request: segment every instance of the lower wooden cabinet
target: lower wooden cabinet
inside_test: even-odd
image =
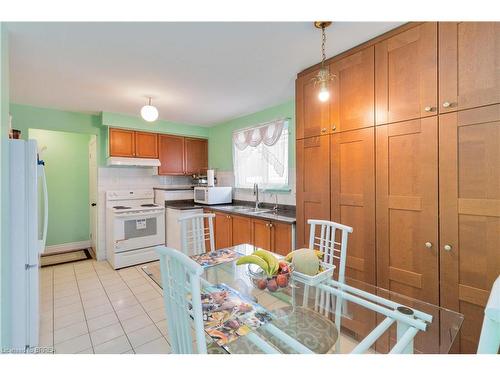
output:
[[[294,250],[293,245],[293,234],[292,225],[280,222],[272,222],[271,235],[272,251],[283,256],[288,254],[290,251]]]
[[[294,233],[292,224],[285,223],[268,220],[256,219],[246,216],[232,215],[225,213],[215,211],[205,210],[205,212],[213,212],[215,216],[214,226],[215,248],[219,249],[246,243],[274,252],[281,255],[285,255],[292,251],[294,242],[293,237]]]
[[[377,284],[383,288],[433,304],[439,304],[438,193],[438,120],[437,116],[376,127],[376,213],[377,253]]]
[[[253,243],[252,232],[252,219],[248,217],[239,216],[233,215],[232,218],[232,244],[233,246],[246,243]]]
[[[271,250],[272,245],[271,244],[271,227],[269,221],[259,220],[253,219],[252,222],[253,235],[253,239],[252,244],[255,246]]]
[[[463,353],[475,353],[477,349],[485,308],[493,283],[500,273],[500,104],[486,107],[451,113],[440,116],[439,136],[440,239],[439,249],[440,267],[440,285],[441,305],[446,308],[461,312],[465,317],[456,349]]]
[[[297,203],[296,207],[297,227],[297,247],[301,248],[308,246],[309,240],[309,226],[306,221],[309,219],[317,219],[330,220],[330,135],[325,135],[304,139],[298,139],[296,143],[296,189]]]
[[[232,237],[233,230],[232,229],[232,217],[226,213],[215,212],[215,223],[214,221],[215,226],[214,230],[215,244],[216,249],[226,248],[232,246],[233,242]]]

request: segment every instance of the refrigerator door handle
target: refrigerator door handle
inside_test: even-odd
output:
[[[46,177],[45,170],[43,165],[39,165],[40,176],[42,181],[43,196],[44,202],[44,212],[43,227],[43,231],[42,238],[40,242],[40,253],[43,253],[45,250],[45,246],[47,237],[48,221],[48,193]]]

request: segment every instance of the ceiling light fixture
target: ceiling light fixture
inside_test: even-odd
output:
[[[158,119],[159,113],[156,107],[150,104],[152,99],[150,96],[148,99],[148,104],[142,107],[140,113],[141,111],[141,116],[145,121],[152,122],[156,121]]]
[[[319,89],[318,98],[321,102],[325,102],[329,100],[330,96],[329,87],[329,81],[333,80],[335,76],[329,72],[328,68],[325,68],[325,59],[326,61],[325,49],[326,39],[325,28],[329,27],[333,23],[329,21],[317,21],[313,23],[316,28],[321,29],[322,37],[322,41],[321,46],[322,56],[321,67],[317,75],[313,79],[315,85],[319,85]]]

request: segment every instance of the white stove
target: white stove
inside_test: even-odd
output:
[[[165,210],[163,206],[154,203],[154,193],[152,189],[140,189],[136,190],[119,190],[106,192],[106,247],[107,259],[114,269],[130,266],[159,259],[154,249],[158,245],[163,245],[165,241]]]

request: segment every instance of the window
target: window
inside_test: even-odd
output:
[[[233,133],[233,164],[235,176],[235,186],[238,188],[252,188],[254,183],[258,183],[260,187],[270,189],[288,189],[288,151],[289,143],[288,120],[278,120],[259,126],[237,131]]]

